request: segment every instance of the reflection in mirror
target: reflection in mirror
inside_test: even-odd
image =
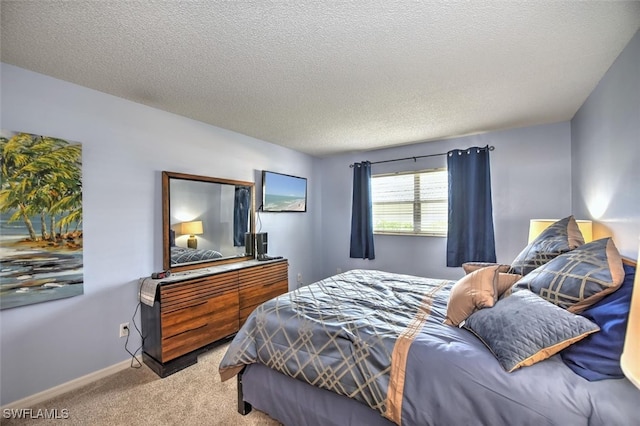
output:
[[[163,181],[163,251],[164,269],[181,270],[200,268],[216,263],[227,263],[252,259],[252,254],[245,254],[244,234],[253,230],[254,186],[253,182],[246,182],[169,172],[164,171],[162,175]]]

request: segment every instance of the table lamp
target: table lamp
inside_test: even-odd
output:
[[[529,236],[528,243],[530,243],[548,227],[560,219],[531,219],[530,222]],[[579,229],[584,239],[585,243],[591,242],[593,238],[592,231],[592,220],[576,220]]]
[[[195,236],[203,233],[203,225],[202,221],[192,221],[190,222],[183,222],[181,225],[181,233],[184,235],[188,234],[189,236],[187,243],[188,248],[197,249],[197,240]]]

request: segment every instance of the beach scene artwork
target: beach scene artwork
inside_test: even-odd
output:
[[[0,310],[76,296],[83,294],[83,242],[82,219],[82,144],[53,137],[4,130],[0,130]]]
[[[263,207],[263,211],[274,212],[306,212],[306,188],[307,180],[303,178],[271,172],[265,171],[263,175],[263,190],[264,194]]]

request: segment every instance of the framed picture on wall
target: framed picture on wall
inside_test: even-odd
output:
[[[0,152],[2,156],[2,167],[0,171],[0,280],[0,310],[76,296],[83,294],[82,163],[82,148],[80,143],[53,137],[0,129]]]

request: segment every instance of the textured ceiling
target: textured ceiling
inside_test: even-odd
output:
[[[377,148],[571,119],[612,63],[640,27],[640,2],[580,1],[473,1],[469,2],[376,0],[372,1],[61,1],[1,1],[1,61],[317,156]]]

